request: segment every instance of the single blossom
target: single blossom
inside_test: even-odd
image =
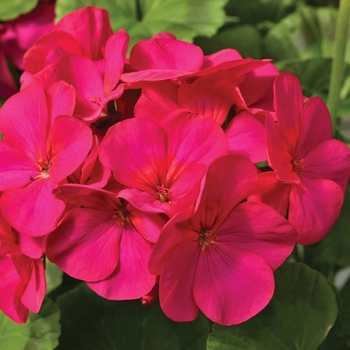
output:
[[[165,216],[144,213],[118,197],[116,193],[80,185],[63,185],[55,191],[56,195],[71,204],[84,206],[69,211],[63,219],[59,227],[47,237],[46,251],[48,259],[56,264],[65,272],[71,276],[88,282],[89,287],[98,294],[108,299],[118,300],[133,299],[139,298],[150,292],[156,282],[156,278],[148,272],[147,264],[154,244],[158,238],[161,229],[166,222]]]
[[[330,116],[327,107],[319,97],[311,97],[304,106],[301,85],[297,78],[290,73],[282,73],[276,79],[274,85],[274,105],[277,122],[272,117],[266,116],[266,137],[268,162],[273,171],[260,174],[258,185],[249,198],[252,201],[261,201],[272,206],[288,219],[298,231],[298,244],[312,244],[323,238],[328,232],[338,217],[344,198],[344,192],[350,176],[350,151],[345,144],[332,138],[332,129]]]
[[[261,203],[241,203],[257,182],[257,168],[247,159],[240,156],[229,155],[217,159],[210,165],[203,190],[194,210],[191,208],[181,212],[170,220],[163,229],[151,256],[149,264],[150,272],[160,276],[159,285],[159,295],[161,307],[167,316],[176,321],[194,321],[200,309],[210,320],[223,325],[231,325],[244,322],[258,313],[269,303],[274,291],[274,281],[273,272],[288,256],[294,247],[296,235],[295,231],[288,221],[271,208]]]
[[[66,182],[66,177],[72,173],[83,161],[91,148],[92,137],[91,132],[85,124],[79,120],[70,116],[74,107],[74,91],[72,87],[63,82],[58,82],[46,90],[34,85],[30,86],[8,99],[0,111],[0,129],[3,135],[3,139],[0,143],[0,191],[4,192],[1,198],[1,210],[6,220],[19,232],[33,236],[41,236],[46,234],[56,227],[65,207],[64,202],[54,197],[52,191],[58,184]]]

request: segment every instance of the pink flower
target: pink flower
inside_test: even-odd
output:
[[[275,171],[260,174],[257,187],[248,199],[255,201],[261,201],[270,205],[284,215],[288,214],[288,219],[298,231],[298,244],[312,244],[323,238],[328,232],[338,217],[344,198],[344,192],[350,176],[350,151],[345,144],[337,140],[332,139],[332,131],[330,115],[324,102],[318,97],[311,97],[304,107],[302,92],[298,79],[290,73],[282,73],[276,78],[274,86],[275,100],[274,100],[277,122],[271,117],[266,117],[266,137],[269,166]]]
[[[28,318],[29,311],[36,313],[39,311],[46,292],[46,288],[45,273],[43,263],[40,258],[31,258],[22,253],[20,247],[17,245],[15,236],[11,230],[11,227],[0,217],[0,288],[0,309],[9,317],[14,321],[20,323],[25,323]]]
[[[273,272],[291,253],[295,240],[295,231],[289,223],[273,209],[260,203],[241,203],[257,182],[257,170],[251,162],[243,157],[230,155],[215,160],[209,167],[204,188],[194,210],[188,209],[180,213],[169,221],[162,231],[150,259],[149,266],[150,272],[160,276],[159,287],[160,304],[166,315],[176,321],[190,321],[195,319],[199,309],[213,321],[223,325],[231,325],[243,322],[254,316],[266,306],[272,297],[274,290],[274,281]]]
[[[193,205],[197,197],[200,185],[207,166],[216,158],[227,153],[227,141],[224,134],[219,125],[209,118],[197,118],[187,117],[186,113],[171,119],[166,119],[161,127],[151,120],[142,118],[129,119],[117,124],[110,128],[101,144],[100,161],[111,169],[116,180],[129,188],[122,191],[118,194],[136,207],[147,212],[162,213],[171,216],[188,206]]]
[[[66,181],[66,177],[72,173],[83,161],[91,148],[92,137],[90,129],[82,122],[70,116],[74,106],[74,91],[72,87],[63,82],[58,82],[45,91],[40,87],[33,85],[23,90],[6,101],[0,111],[0,129],[5,137],[0,143],[0,191],[4,191],[1,200],[1,210],[6,220],[19,232],[33,236],[43,236],[55,228],[65,207],[64,202],[55,198],[51,192],[61,183]]]
[[[156,278],[148,272],[147,263],[153,247],[153,243],[157,240],[161,229],[166,222],[165,216],[143,213],[125,201],[117,197],[116,193],[95,189],[80,185],[65,185],[56,190],[56,194],[71,204],[80,205],[84,207],[71,210],[66,214],[58,228],[47,237],[47,257],[69,275],[87,282],[90,288],[100,295],[108,299],[118,300],[139,298],[150,292],[156,282]]]
[[[143,40],[136,44],[131,51],[130,56],[130,67],[137,72],[125,73],[121,76],[121,80],[133,86],[142,86],[144,81],[158,81],[171,79],[175,81],[179,79],[183,80],[207,75],[221,70],[226,71],[230,70],[235,76],[242,76],[248,72],[267,63],[263,61],[253,60],[249,58],[243,59],[237,51],[232,49],[227,49],[208,56],[204,56],[202,50],[197,46],[177,39],[172,34],[166,33],[161,33],[148,40]]]

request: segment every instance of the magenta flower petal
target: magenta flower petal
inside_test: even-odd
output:
[[[129,119],[117,124],[109,129],[101,145],[100,154],[100,161],[111,169],[112,169],[115,179],[127,186],[134,187],[147,192],[154,192],[159,184],[159,179],[165,179],[166,171],[166,165],[163,161],[166,159],[167,145],[167,137],[163,129],[159,127],[156,123],[149,119]]]
[[[25,286],[21,281],[20,277],[14,265],[10,256],[6,256],[4,257],[0,257],[0,277],[1,281],[0,288],[0,294],[3,296],[0,300],[0,309],[9,317],[13,320],[18,323],[24,323],[27,321],[29,312],[28,313],[28,308],[26,308],[20,300],[22,294]]]
[[[92,142],[92,134],[90,129],[84,122],[72,117],[60,116],[56,118],[52,127],[52,157],[51,161],[52,165],[48,170],[49,174],[56,183],[58,183],[73,172],[84,160],[91,148]]]
[[[257,116],[254,116],[248,112],[241,112],[233,118],[225,130],[225,133],[228,140],[229,148],[229,153],[244,156],[254,163],[255,163],[267,160],[265,133],[265,128],[263,120]]]
[[[343,200],[343,193],[341,187],[333,181],[325,179],[310,179],[303,176],[302,181],[307,190],[302,196],[298,195],[295,190],[290,190],[290,202],[288,218],[291,223],[296,229],[298,233],[298,238],[297,243],[305,245],[314,243],[322,239],[329,231],[335,222],[339,215]]]
[[[193,280],[193,296],[200,310],[213,321],[223,325],[232,325],[241,323],[254,316],[264,308],[271,299],[274,291],[274,276],[271,268],[262,258],[255,254],[242,250],[236,248],[234,244],[230,245],[226,244],[219,244],[213,249],[209,249],[201,253]]]
[[[174,321],[181,322],[186,322],[194,320],[198,314],[198,307],[194,299],[192,289],[192,285],[200,253],[198,242],[184,242],[176,245],[169,253],[163,269],[161,275],[159,284],[160,286],[159,294],[161,307],[165,314]]]
[[[332,180],[339,184],[345,192],[350,176],[350,151],[347,145],[340,141],[333,139],[329,139],[315,146],[308,154],[304,156],[304,168],[302,171],[303,176],[312,179],[318,179],[320,178]]]
[[[39,175],[40,173],[39,169],[33,164],[33,160],[31,159],[25,154],[21,152],[4,142],[0,142],[0,191],[4,191],[19,188],[25,186],[30,183],[32,179]]]
[[[221,126],[224,122],[232,105],[236,103],[238,99],[235,91],[235,87],[227,73],[228,72],[218,72],[197,79],[193,84],[182,84],[179,88],[178,92],[179,104],[184,109],[196,113],[200,116],[207,116],[211,118]]]
[[[303,97],[301,87],[298,79],[292,73],[282,73],[276,77],[274,88],[275,95],[274,105],[278,120],[281,134],[287,145],[289,153],[293,154],[296,147],[299,134],[300,121],[303,107]]]
[[[127,48],[128,50],[129,36],[125,30],[121,29],[116,33],[109,38],[106,44],[105,51],[106,64],[105,68],[104,83],[104,93],[106,97],[116,86],[118,82],[124,68],[124,61],[126,60]]]
[[[250,193],[248,197],[248,201],[265,203],[274,209],[284,217],[286,217],[288,209],[289,203],[289,197],[290,189],[293,188],[293,185],[283,183],[277,180],[275,173],[272,170],[267,172],[261,173],[258,176],[258,183],[254,190]]]
[[[229,214],[224,222],[218,229],[220,233],[218,240],[224,244],[230,241],[233,247],[254,253],[265,260],[270,266],[274,270],[282,264],[291,253],[294,247],[296,238],[296,232],[292,226],[280,215],[266,205],[261,203],[248,203],[246,202],[239,205]],[[271,254],[272,250],[275,253]]]
[[[20,189],[4,192],[1,198],[1,210],[6,220],[19,232],[35,237],[44,235],[56,228],[59,219],[65,207],[65,203],[52,195],[52,191],[58,186],[49,178],[44,179],[39,179],[32,182],[26,187]]]
[[[205,186],[201,195],[199,204],[195,214],[196,219],[200,222],[203,227],[217,228],[227,216],[230,211],[247,196],[250,191],[254,188],[257,182],[257,170],[253,163],[244,157],[231,155],[219,158],[211,164],[207,173]]]
[[[315,96],[308,100],[302,113],[302,120],[300,124],[300,131],[298,145],[298,150],[296,151],[295,158],[300,159],[321,142],[328,140],[332,138],[332,131],[331,118],[327,107],[321,98]]]
[[[52,233],[48,236],[47,243],[47,255],[50,261],[54,262],[64,271],[71,276],[86,281],[95,281],[103,279],[109,276],[115,269],[118,263],[119,257],[119,243],[122,231],[122,227],[116,224],[113,218],[113,211],[109,211],[87,208],[79,209],[72,209],[65,217],[60,226]]]
[[[41,259],[37,259],[32,261],[32,270],[31,277],[25,289],[23,295],[22,293],[21,301],[25,307],[26,307],[31,311],[35,313],[39,313],[44,298],[46,293],[46,287],[45,270],[43,265],[43,261]]]
[[[98,294],[107,299],[118,300],[127,300],[139,298],[148,293],[153,287],[156,281],[156,276],[149,274],[147,266],[148,260],[152,250],[152,245],[141,236],[138,233],[132,225],[126,223],[119,243],[120,247],[119,261],[115,271],[106,278],[101,281],[93,282],[88,283],[88,286]]]
[[[10,97],[0,110],[0,129],[4,136],[4,140],[13,147],[25,153],[30,159],[34,160],[43,159],[46,154],[46,143],[48,124],[48,115],[47,104],[44,92],[40,87],[33,85]]]
[[[63,81],[59,81],[49,86],[45,91],[47,98],[48,108],[51,113],[50,119],[52,125],[56,116],[63,115],[69,116],[73,115],[75,104],[75,90],[73,86],[69,85]]]
[[[45,61],[47,56],[55,47],[59,47],[62,51],[80,55],[81,51],[79,44],[73,36],[67,32],[55,30],[45,34],[37,40],[35,44],[24,54],[23,61],[23,65],[26,72],[33,74],[37,73],[42,70],[46,66]]]
[[[158,123],[159,123],[166,114],[174,110],[180,109],[178,101],[178,86],[170,81],[160,81],[162,82],[146,83],[142,89],[142,93],[135,106],[135,117],[151,119]]]
[[[158,37],[153,38],[148,40],[144,40],[136,44],[132,49],[130,55],[130,63],[132,68],[136,70],[162,69],[167,70],[189,72],[194,72],[200,70],[203,63],[203,52],[199,47],[189,43],[175,39]]]
[[[88,6],[72,12],[65,16],[56,24],[55,29],[70,33],[78,42],[82,50],[83,55],[90,58],[95,61],[101,59],[102,59],[102,49],[105,45],[108,39],[112,34],[112,29],[110,23],[109,14],[107,10],[96,7]]]

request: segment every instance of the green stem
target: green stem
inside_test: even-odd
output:
[[[348,33],[348,29],[350,16],[350,0],[340,0],[340,3],[338,13],[338,19],[336,33],[335,43],[333,53],[333,57],[330,83],[328,99],[328,106],[332,118],[333,132],[334,133],[337,122],[337,113],[340,97],[340,92],[343,81],[343,77],[345,65],[345,51]]]

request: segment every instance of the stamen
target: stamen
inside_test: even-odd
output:
[[[162,184],[161,186],[157,186],[157,195],[158,199],[162,202],[166,202],[169,203],[169,197],[168,199],[169,192],[169,188],[166,187]]]
[[[215,232],[204,229],[199,233],[199,241],[201,249],[203,250],[207,247],[215,247],[216,245],[217,236]]]
[[[116,223],[119,225],[123,226],[125,225],[125,221],[128,220],[128,213],[126,209],[124,208],[120,208],[122,209],[118,210],[117,214],[112,215],[112,218],[115,219]]]
[[[301,173],[304,169],[305,168],[304,163],[304,159],[301,159],[298,161],[293,160],[292,164],[293,168],[293,172],[294,171],[300,176],[302,176],[302,173]]]

